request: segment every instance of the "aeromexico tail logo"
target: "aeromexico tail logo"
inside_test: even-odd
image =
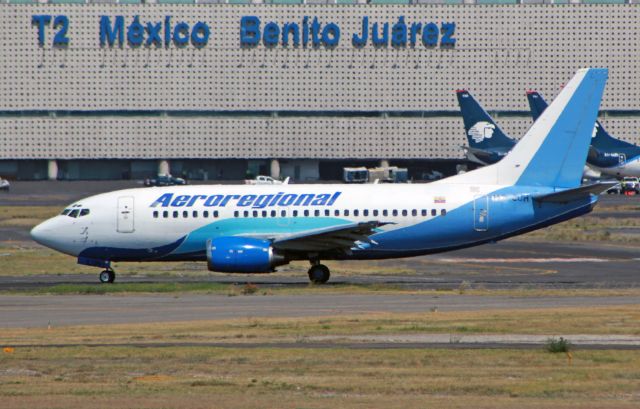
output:
[[[228,205],[232,206],[249,207],[256,209],[278,206],[278,207],[295,206],[332,206],[341,194],[341,192],[317,194],[286,194],[282,191],[275,194],[253,195],[186,195],[175,195],[172,193],[166,193],[162,195],[151,204],[150,207],[191,207],[195,205],[201,205],[207,207],[224,207]]]
[[[488,139],[492,138],[495,129],[495,125],[485,121],[480,121],[473,125],[468,132],[468,135],[475,141],[473,142],[479,143],[483,141],[484,139]]]

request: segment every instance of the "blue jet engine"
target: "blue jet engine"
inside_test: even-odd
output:
[[[208,270],[218,272],[253,273],[269,273],[275,271],[275,267],[280,265],[287,264],[288,260],[282,255],[275,252],[269,240],[243,237],[237,237],[231,236],[208,240],[206,249]]]

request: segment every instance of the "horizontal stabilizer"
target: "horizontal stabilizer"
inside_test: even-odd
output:
[[[533,199],[539,202],[544,202],[565,203],[580,199],[592,194],[598,195],[617,184],[616,180],[609,182],[601,182],[589,185],[580,186],[580,187],[537,196],[533,196]]]

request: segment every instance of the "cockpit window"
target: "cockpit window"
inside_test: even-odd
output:
[[[71,211],[68,215],[70,217],[77,218],[80,210],[79,209],[75,209]]]
[[[79,216],[81,217],[84,216],[88,215],[90,213],[90,209],[88,209],[84,208],[86,209],[81,209]]]
[[[72,210],[70,209],[64,209],[62,213],[60,214],[62,215],[66,215]]]

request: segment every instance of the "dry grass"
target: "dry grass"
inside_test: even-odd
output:
[[[180,342],[299,342],[308,337],[323,335],[408,334],[529,334],[546,335],[581,334],[640,335],[640,306],[636,305],[623,306],[514,310],[494,310],[455,312],[440,312],[430,311],[418,314],[400,314],[382,313],[313,318],[258,318],[166,323],[79,326],[23,329],[19,328],[6,328],[2,330],[0,342],[7,345],[88,344],[155,343],[162,344]]]
[[[638,383],[640,379],[640,354],[629,351],[576,351],[570,366],[565,356],[547,353],[541,350],[454,350],[404,349],[369,350],[274,348],[241,349],[200,347],[142,348],[120,347],[66,347],[62,348],[25,348],[0,356],[0,400],[4,409],[45,407],[50,408],[237,408],[470,408],[636,408],[638,404]]]
[[[64,207],[56,206],[0,206],[0,227],[7,227],[13,226],[18,227],[32,227],[41,222],[56,215],[62,211]]]

